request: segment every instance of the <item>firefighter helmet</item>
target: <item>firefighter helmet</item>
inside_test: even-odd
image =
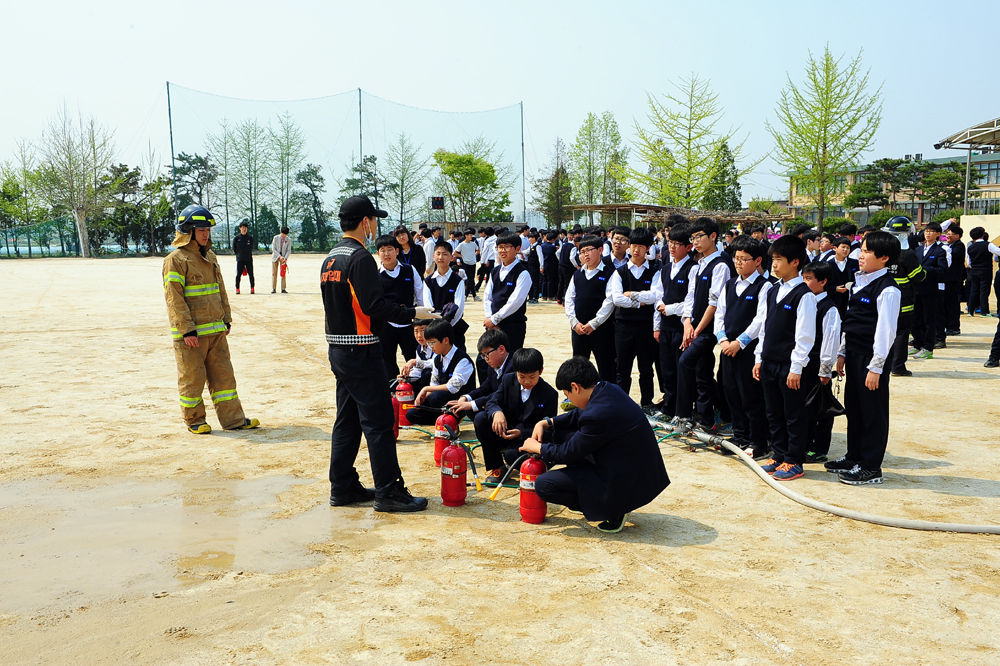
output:
[[[898,215],[889,219],[881,230],[895,234],[905,234],[907,235],[915,233],[915,228],[911,220],[906,216]]]
[[[179,216],[176,225],[176,230],[182,234],[191,234],[195,228],[207,228],[215,225],[215,218],[205,207],[195,204],[186,207]]]

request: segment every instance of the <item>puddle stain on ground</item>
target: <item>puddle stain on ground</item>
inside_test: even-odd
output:
[[[128,481],[95,485],[82,489],[57,477],[0,485],[0,582],[0,612],[19,612],[75,598],[112,597],[123,593],[160,594],[234,572],[277,573],[319,565],[325,554],[309,544],[337,541],[348,535],[373,529],[376,524],[371,509],[336,513],[324,504],[282,519],[273,517],[282,510],[277,496],[306,481],[287,475],[246,481],[224,479],[215,473],[181,481]]]

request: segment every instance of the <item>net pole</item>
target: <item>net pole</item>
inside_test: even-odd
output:
[[[364,156],[363,153],[363,135],[362,112],[362,91],[360,87],[358,89],[359,98],[358,96],[359,124],[359,165],[363,165]],[[363,174],[359,173],[359,177]]]
[[[166,85],[168,108],[168,123],[171,151],[171,171],[173,187],[173,194],[174,198],[173,202],[174,218],[176,220],[178,215],[177,206],[177,190],[176,173],[174,159],[174,141],[172,129],[172,114],[170,94],[170,84],[167,80]]]
[[[526,202],[525,179],[525,155],[524,132],[523,100],[519,103],[520,109],[521,135],[522,170],[522,225],[526,223]]]

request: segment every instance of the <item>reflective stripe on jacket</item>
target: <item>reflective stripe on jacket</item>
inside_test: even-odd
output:
[[[196,241],[192,240],[189,244],[172,251],[163,261],[163,282],[172,338],[178,342],[186,334],[193,331],[199,336],[207,336],[225,332],[231,321],[231,313],[218,261],[209,243],[203,256]]]

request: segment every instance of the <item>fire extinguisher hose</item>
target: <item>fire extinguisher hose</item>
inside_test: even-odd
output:
[[[500,491],[503,487],[504,484],[512,473],[514,469],[518,468],[521,463],[533,454],[525,453],[518,457],[514,462],[507,470],[503,477],[501,479],[493,492],[489,497],[491,501],[495,500]]]
[[[481,492],[483,488],[482,484],[478,475],[472,452],[470,448],[464,443],[456,439],[454,441],[465,451],[468,457],[469,463],[475,482],[477,492]]]

